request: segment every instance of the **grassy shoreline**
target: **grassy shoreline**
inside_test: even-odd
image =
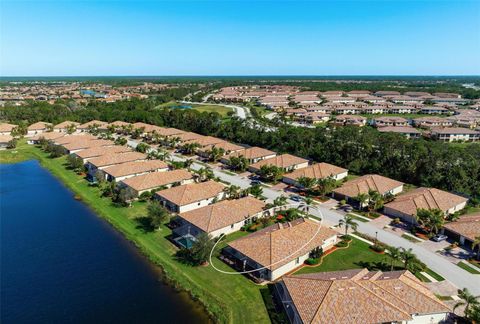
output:
[[[32,159],[38,160],[42,166],[48,170],[71,190],[99,216],[105,219],[128,239],[136,245],[141,252],[152,262],[161,268],[167,281],[176,288],[187,292],[204,306],[206,311],[216,322],[225,323],[241,323],[245,322],[266,323],[270,322],[268,314],[261,295],[261,288],[241,275],[224,275],[217,272],[211,267],[192,267],[178,262],[173,256],[176,249],[167,239],[171,232],[168,228],[164,227],[159,231],[153,232],[144,232],[135,218],[145,216],[145,203],[136,202],[131,208],[115,207],[108,198],[101,198],[98,188],[88,186],[87,182],[80,176],[65,168],[66,157],[54,159],[49,158],[47,154],[32,145],[27,145],[23,139],[18,144],[17,149],[0,152],[0,163],[14,163]],[[229,267],[218,260],[212,260],[217,267],[227,271],[232,271]]]

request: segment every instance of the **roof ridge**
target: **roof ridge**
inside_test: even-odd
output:
[[[311,320],[312,323],[315,318],[316,318],[320,311],[320,309],[325,299],[329,292],[332,288],[334,281],[332,280],[330,280],[330,282],[329,286],[327,290],[323,296],[323,297],[318,305],[317,309]]]
[[[205,207],[209,207],[209,212],[208,219],[207,230],[210,231],[210,226],[212,222],[213,214],[213,210],[216,206],[215,205],[217,204],[210,204],[212,205],[208,205]]]

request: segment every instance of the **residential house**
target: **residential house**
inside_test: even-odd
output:
[[[14,139],[11,135],[0,135],[0,149],[4,149],[8,147],[9,143]]]
[[[472,248],[472,244],[480,235],[480,213],[476,213],[462,216],[455,221],[445,224],[442,232],[447,235],[451,238],[456,242],[458,242],[462,245],[466,246],[471,249]],[[480,249],[480,246],[476,246],[476,250]]]
[[[356,202],[356,197],[360,194],[367,194],[371,191],[375,191],[383,196],[390,195],[396,195],[403,191],[403,183],[392,179],[375,174],[368,174],[346,182],[340,187],[333,190],[334,196],[337,200],[344,199],[351,202]],[[368,204],[366,201],[361,208]]]
[[[208,157],[213,148],[223,150],[224,154],[222,155],[227,155],[234,152],[238,152],[243,150],[246,149],[242,146],[232,143],[226,141],[222,141],[218,143],[205,146],[197,151],[197,154],[203,157]]]
[[[334,109],[335,113],[341,115],[351,115],[360,114],[364,112],[362,108],[354,106],[339,106]]]
[[[0,123],[0,135],[11,135],[11,133],[18,125],[11,124],[7,123]]]
[[[244,226],[259,218],[264,217],[264,209],[266,205],[263,201],[257,199],[249,196],[238,199],[228,200],[223,200],[207,206],[178,214],[179,218],[176,222],[179,225],[173,231],[176,240],[181,246],[181,242],[189,239],[194,240],[200,233],[205,233],[215,238],[238,231]]]
[[[200,183],[187,184],[163,190],[157,192],[155,196],[164,206],[173,212],[181,213],[206,206],[215,201],[220,200],[224,197],[224,190],[225,186],[215,181],[208,181]]]
[[[342,125],[342,126],[347,125],[360,126],[358,127],[364,126],[366,125],[367,119],[367,118],[361,116],[353,115],[338,115],[336,116],[335,117],[334,124],[338,125]]]
[[[106,146],[108,147],[101,146],[93,147],[75,152],[73,155],[79,158],[81,158],[84,164],[89,160],[93,158],[108,154],[121,153],[129,152],[132,150],[128,147],[126,146],[122,146],[114,145],[112,146]]]
[[[373,122],[376,127],[393,126],[408,126],[408,120],[404,118],[400,117],[390,116],[385,116],[383,117],[377,117],[373,119]]]
[[[44,133],[48,131],[52,124],[43,122],[36,122],[38,123],[31,124],[27,129],[27,136],[33,136],[35,135]]]
[[[417,118],[413,119],[413,124],[417,127],[422,127],[426,128],[437,127],[441,126],[442,127],[448,127],[452,126],[452,121],[446,118],[436,117],[419,117],[421,118]]]
[[[76,128],[81,132],[85,132],[90,130],[88,129],[96,129],[102,131],[106,131],[108,127],[109,124],[106,122],[95,120],[93,120],[86,123],[80,125]]]
[[[309,219],[303,218],[298,219],[287,223],[278,223],[228,243],[228,246],[222,250],[222,254],[233,263],[234,267],[240,271],[253,271],[251,275],[258,280],[264,280],[273,281],[290,272],[300,267],[314,249],[321,248],[326,251],[333,247],[337,241],[337,233],[333,230],[327,227],[322,226],[319,222]]]
[[[396,105],[389,108],[390,109],[390,113],[395,114],[411,114],[418,113],[419,109],[419,108],[412,106],[398,106]]]
[[[367,106],[362,109],[361,113],[366,114],[384,114],[389,113],[389,109],[390,110],[387,106],[382,106],[376,105],[374,106]]]
[[[144,161],[148,158],[146,155],[138,152],[128,152],[124,153],[115,153],[107,154],[94,158],[93,158],[86,162],[86,167],[88,171],[90,177],[94,178],[97,170],[102,170],[108,167],[119,164],[128,162],[137,161]]]
[[[412,324],[441,323],[446,322],[452,309],[431,292],[428,287],[407,270],[382,272],[365,269],[352,269],[343,271],[325,272],[286,276],[275,285],[275,298],[284,308],[290,323],[294,324],[327,323],[399,323]]]
[[[414,223],[416,222],[415,218],[418,209],[439,209],[446,215],[452,214],[463,209],[466,205],[468,199],[451,193],[434,188],[426,188],[422,187],[396,197],[395,200],[389,203],[384,205],[384,213],[393,217],[397,217],[409,222]]]
[[[79,151],[91,148],[98,147],[106,147],[113,146],[114,144],[115,143],[109,140],[100,139],[96,139],[90,140],[91,139],[86,139],[84,140],[78,141],[74,141],[70,143],[62,144],[62,147],[66,150],[67,154],[75,153]]]
[[[48,141],[55,141],[62,137],[63,137],[67,136],[63,133],[51,132],[45,132],[47,133],[43,133],[35,135],[32,137],[28,139],[28,144],[37,144],[40,140],[44,139]]]
[[[67,133],[69,130],[70,129],[74,131],[74,132],[76,131],[76,127],[80,125],[79,124],[78,122],[68,121],[64,121],[54,126],[53,129],[54,132],[58,132]]]
[[[351,97],[360,98],[369,97],[371,94],[371,92],[367,90],[353,90],[348,92],[347,91],[347,96]]]
[[[281,169],[285,172],[289,172],[298,169],[304,168],[308,166],[309,162],[308,160],[293,155],[287,154],[282,154],[270,158],[261,160],[249,166],[249,171],[254,172],[259,172],[262,167],[267,165],[270,166],[275,166]]]
[[[420,109],[420,113],[425,114],[442,114],[447,115],[453,113],[448,109],[443,107],[435,106],[425,106]]]
[[[112,181],[116,182],[124,180],[133,177],[137,177],[154,172],[156,173],[160,173],[168,171],[169,167],[165,162],[158,160],[147,160],[143,161],[135,161],[127,162],[107,167],[101,170],[105,176],[106,181]]]
[[[400,95],[400,92],[396,91],[378,91],[373,94],[376,96],[382,97],[389,96],[396,96]]]
[[[348,176],[348,170],[334,165],[322,162],[303,168],[296,170],[289,174],[283,177],[282,181],[290,185],[293,185],[297,187],[301,187],[302,186],[298,183],[298,179],[303,177],[315,179],[324,179],[330,177],[338,181],[343,179]]]
[[[186,170],[181,169],[169,171],[168,168],[153,170],[137,175],[125,177],[121,177],[121,182],[118,184],[123,187],[129,187],[134,193],[135,198],[143,193],[148,191],[157,190],[160,188],[169,188],[175,185],[180,186],[193,183],[194,179],[192,174]],[[107,168],[103,171],[107,172],[110,177],[118,171],[116,170],[107,170],[111,168]],[[133,162],[140,164],[146,164],[145,163]],[[167,171],[165,172],[155,172],[157,171]],[[112,167],[115,168],[118,166]]]
[[[449,127],[447,128],[431,128],[431,134],[432,138],[443,141],[451,142],[454,141],[471,141],[471,142],[480,140],[480,132],[472,129],[464,128]]]
[[[405,136],[410,139],[411,138],[415,139],[420,138],[421,134],[423,134],[419,130],[413,127],[407,126],[385,126],[387,127],[382,127],[378,128],[378,131],[384,133],[394,133],[401,134]]]
[[[268,159],[276,156],[276,153],[272,151],[263,148],[257,147],[250,147],[248,148],[244,148],[243,150],[234,152],[229,154],[229,155],[224,156],[221,160],[222,163],[228,164],[230,158],[233,157],[243,157],[247,159],[250,164],[252,164],[264,159]]]
[[[336,103],[351,104],[355,102],[356,100],[356,98],[348,97],[335,97],[331,96],[333,97],[326,97],[326,101],[327,99],[329,102]]]
[[[370,96],[367,96],[361,97],[361,101],[362,100],[369,103],[376,104],[386,103],[388,101],[385,98],[376,96],[368,95]]]

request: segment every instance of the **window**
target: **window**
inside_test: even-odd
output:
[[[231,224],[231,228],[233,229],[234,228],[234,224]]]
[[[295,261],[295,264],[299,264],[300,261],[298,256]]]

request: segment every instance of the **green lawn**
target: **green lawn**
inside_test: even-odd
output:
[[[443,277],[432,270],[431,269],[427,269],[425,272],[434,278],[438,281],[444,281],[445,279]]]
[[[181,105],[187,105],[200,112],[215,112],[219,113],[222,117],[226,117],[229,112],[233,111],[232,109],[227,107],[208,104],[183,104],[176,102],[172,101],[172,102],[165,103],[158,106],[156,107],[159,108],[170,108]]]
[[[390,261],[387,255],[375,253],[370,249],[368,244],[355,238],[354,238],[347,249],[338,249],[325,257],[321,265],[314,267],[304,267],[295,273],[296,274],[321,272],[346,270],[356,268],[368,268],[371,270],[385,269],[390,270]],[[395,265],[400,266],[400,263]]]
[[[404,233],[401,237],[413,243],[418,243],[423,242],[423,241],[409,235],[405,234]]]
[[[457,267],[458,266],[468,272],[472,274],[480,274],[480,272],[474,269],[473,268],[466,264],[462,261],[462,262],[457,263]]]
[[[142,253],[154,263],[161,267],[166,277],[174,286],[186,290],[196,299],[201,301],[207,310],[218,322],[227,323],[269,323],[269,317],[261,294],[260,287],[241,275],[225,275],[216,271],[211,267],[191,267],[178,262],[173,258],[176,248],[165,238],[171,234],[169,229],[165,227],[156,232],[145,232],[140,225],[137,218],[145,216],[145,203],[136,203],[130,208],[115,207],[108,198],[101,198],[98,188],[88,186],[87,182],[81,177],[65,168],[65,157],[51,159],[42,151],[38,148],[25,144],[25,141],[19,141],[19,146],[16,150],[0,152],[0,163],[15,162],[34,158],[39,160],[41,164],[64,183],[100,216],[106,219],[128,239],[134,243]],[[217,267],[226,271],[232,271],[229,267],[217,259],[214,263]]]

